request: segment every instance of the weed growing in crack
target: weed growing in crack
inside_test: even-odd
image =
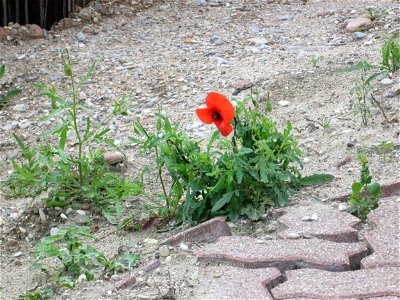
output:
[[[317,68],[319,67],[319,63],[323,58],[323,56],[311,55],[310,54],[309,59],[310,63],[314,66],[313,67]]]
[[[20,89],[12,89],[2,94],[1,92],[0,95],[0,108],[4,107],[12,97],[14,97],[23,91]],[[5,72],[5,65],[0,65],[0,79],[4,76]]]
[[[364,153],[360,152],[358,156],[361,166],[361,176],[360,181],[352,183],[352,193],[348,201],[351,206],[349,212],[354,214],[360,218],[360,219],[365,220],[370,212],[378,207],[378,202],[380,197],[381,191],[381,187],[379,183],[372,183],[372,177],[370,173],[367,159]]]
[[[362,16],[363,15],[368,18],[372,20],[376,20],[376,19],[384,17],[388,15],[388,12],[384,9],[376,9],[372,7],[368,7],[362,12]]]
[[[302,165],[300,159],[301,153],[291,132],[292,126],[289,121],[282,133],[277,128],[276,123],[266,116],[271,107],[261,108],[257,97],[251,97],[242,102],[238,102],[236,108],[222,94],[210,93],[206,99],[207,107],[197,109],[197,114],[200,120],[208,124],[214,123],[218,129],[205,146],[199,141],[193,141],[183,132],[179,131],[179,124],[172,125],[169,119],[159,111],[157,117],[155,132],[149,132],[136,120],[134,127],[135,136],[131,138],[132,142],[138,143],[145,153],[154,152],[157,166],[157,172],[162,188],[158,207],[160,215],[171,217],[176,215],[178,219],[193,222],[201,222],[212,216],[224,215],[234,221],[242,214],[254,220],[258,219],[268,207],[277,205],[282,206],[288,203],[288,196],[296,191],[303,183],[303,179],[306,184],[317,184],[332,180],[331,176],[326,177],[317,175],[312,178],[303,178],[300,173]],[[219,140],[220,134],[226,137],[231,134],[231,138]],[[168,171],[169,179],[165,181],[164,170]]]
[[[324,129],[326,129],[330,128],[331,119],[328,117],[324,116],[318,120],[317,121],[316,123]]]
[[[94,63],[85,75],[78,81],[72,70],[69,54],[65,49],[62,54],[64,72],[70,82],[69,99],[65,99],[59,95],[53,86],[40,84],[34,85],[42,91],[42,95],[51,99],[51,112],[41,120],[46,122],[59,115],[59,121],[51,130],[51,135],[58,139],[58,145],[40,144],[38,148],[29,147],[20,137],[14,135],[22,153],[22,161],[13,161],[14,172],[5,183],[2,189],[8,196],[31,196],[36,197],[47,191],[47,197],[43,198],[49,207],[63,207],[76,203],[82,204],[87,202],[114,223],[112,214],[122,215],[122,201],[132,194],[139,194],[141,190],[141,183],[127,180],[108,171],[108,166],[105,164],[102,151],[93,151],[92,143],[106,143],[113,148],[115,140],[105,137],[110,130],[104,126],[112,117],[119,114],[123,115],[127,114],[126,104],[129,99],[124,97],[120,102],[115,101],[112,112],[105,116],[94,126],[87,112],[91,110],[79,103],[77,94],[94,70]],[[73,145],[68,149],[71,154],[66,153],[68,143]]]
[[[42,300],[49,299],[54,296],[54,294],[53,290],[49,289],[44,289],[42,290],[37,290],[29,292],[25,292],[25,293],[19,296],[17,300]]]
[[[70,228],[60,230],[57,234],[43,238],[35,247],[34,255],[36,259],[36,263],[32,266],[32,270],[39,269],[45,273],[58,285],[62,287],[73,288],[78,280],[83,277],[89,281],[96,279],[96,274],[101,276],[107,274],[112,274],[118,271],[130,269],[137,266],[139,259],[138,255],[130,253],[116,260],[110,260],[106,258],[104,254],[100,252],[93,247],[85,244],[81,240],[82,238],[91,239],[97,238],[89,232],[89,228],[85,227],[68,227]],[[50,258],[56,259],[58,267],[51,267],[44,262]]]

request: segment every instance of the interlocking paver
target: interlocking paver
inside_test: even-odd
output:
[[[331,272],[322,270],[312,269],[291,270],[286,272],[287,281],[277,286],[270,291],[275,299],[291,299],[296,298],[315,299],[349,299],[347,298],[363,299],[371,297],[377,297],[400,296],[400,268],[394,267],[389,268],[382,268],[370,269],[342,272]]]
[[[212,242],[216,241],[219,237],[223,236],[227,236],[231,235],[230,229],[227,223],[223,217],[217,217],[191,228],[177,234],[161,242],[160,244],[164,245],[170,245],[174,246],[179,244],[184,241],[201,242]]]
[[[396,266],[400,267],[400,198],[395,198],[385,198],[380,200],[379,207],[368,215],[368,221],[370,221],[373,226],[372,230],[366,233],[364,237],[367,244],[373,253],[361,261],[361,268],[372,268],[388,266]]]
[[[225,237],[221,237],[216,243],[207,245],[197,253],[198,260],[204,260],[226,262],[233,265],[249,268],[276,267],[282,270],[297,268],[315,268],[336,271],[343,271],[357,268],[361,259],[367,255],[368,251],[364,243],[338,243],[316,239],[284,240],[269,240],[260,242],[254,238],[242,236],[229,236]]]
[[[194,295],[194,299],[199,299],[203,300],[210,299],[227,299],[231,300],[236,299],[250,299],[254,300],[263,299],[272,299],[267,287],[271,287],[276,284],[277,281],[280,280],[281,274],[278,269],[274,268],[248,269],[243,269],[230,266],[212,266],[203,269],[200,276],[201,284],[195,290]]]
[[[346,212],[342,212],[328,205],[313,201],[306,205],[302,204],[280,209],[276,212],[283,215],[278,218],[278,221],[289,227],[277,235],[283,238],[287,238],[290,233],[296,233],[302,236],[313,237],[338,242],[353,242],[358,241],[358,232],[356,228],[361,225],[361,221],[357,218]]]

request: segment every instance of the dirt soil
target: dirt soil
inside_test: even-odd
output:
[[[232,99],[242,99],[251,93],[244,87],[250,83],[257,84],[262,92],[269,91],[273,105],[271,116],[282,128],[290,119],[303,152],[304,174],[329,173],[335,175],[335,180],[317,188],[303,189],[290,200],[296,202],[306,199],[325,201],[350,191],[352,182],[359,179],[360,170],[356,150],[363,148],[367,150],[370,167],[374,180],[383,183],[399,180],[399,72],[391,75],[392,84],[375,83],[374,96],[381,104],[390,122],[386,123],[377,106],[371,109],[372,116],[367,126],[362,126],[360,115],[354,115],[349,106],[352,98],[350,94],[357,73],[332,74],[333,70],[348,67],[363,59],[373,64],[380,64],[380,49],[386,36],[400,31],[399,2],[394,0],[369,1],[335,0],[283,1],[247,0],[177,1],[154,2],[153,6],[140,12],[133,12],[128,2],[114,1],[112,14],[98,23],[82,22],[81,26],[49,32],[45,39],[25,41],[7,41],[0,44],[0,63],[7,66],[6,76],[0,81],[0,88],[19,87],[24,91],[0,110],[0,180],[5,180],[12,170],[11,160],[21,157],[12,133],[16,133],[33,146],[45,141],[41,133],[53,123],[39,120],[49,111],[51,103],[30,84],[37,82],[54,85],[57,89],[64,90],[67,82],[62,69],[60,50],[69,48],[75,72],[83,75],[92,62],[96,62],[95,73],[79,93],[79,98],[95,112],[94,120],[99,120],[113,105],[114,100],[131,93],[130,116],[118,118],[110,122],[111,136],[124,144],[132,134],[132,119],[138,117],[148,129],[153,128],[158,104],[174,122],[180,121],[184,130],[197,139],[210,137],[214,128],[201,123],[194,113],[196,107],[202,104],[208,92],[217,91]],[[44,274],[28,271],[32,263],[32,249],[39,239],[50,234],[50,229],[80,224],[80,218],[75,210],[45,209],[40,201],[29,198],[7,199],[0,194],[1,268],[0,299],[15,299],[23,292],[47,285]],[[161,266],[149,273],[132,270],[138,281],[133,287],[104,295],[104,299],[190,299],[198,282],[199,265],[193,253],[200,245],[191,245],[191,249],[169,248],[170,255],[160,258]],[[140,253],[142,265],[160,256],[157,242],[183,229],[176,228],[168,232],[159,232],[154,228],[144,232],[116,233],[116,228],[100,217],[86,212],[91,219],[90,225],[98,226],[98,241],[92,244],[109,256],[130,252]],[[58,291],[55,299],[95,299],[115,283],[111,278],[79,283],[75,289]],[[273,238],[280,227],[272,218],[257,222],[242,219],[230,225],[234,234]],[[363,16],[368,6],[388,14],[377,18],[363,32],[366,36],[360,39],[353,38],[351,33],[343,30],[349,20]],[[128,159],[125,177],[136,177],[142,167],[152,162],[135,147],[131,146],[124,149]],[[135,197],[125,203],[127,214],[141,203],[142,199]],[[43,223],[38,212],[41,207],[48,218]],[[325,118],[330,120],[329,128],[324,128],[319,123]],[[79,42],[76,37],[80,31],[86,35]],[[129,271],[118,275],[125,279]],[[60,217],[61,212],[67,216],[66,220]],[[152,187],[159,187],[156,181]]]

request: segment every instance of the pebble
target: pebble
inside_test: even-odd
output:
[[[122,279],[120,275],[114,274],[111,276],[111,280],[116,281],[120,281]]]
[[[172,257],[171,256],[167,256],[165,259],[165,263],[169,264],[172,260]]]
[[[86,211],[82,210],[76,210],[76,213],[79,215],[86,215],[87,214]]]
[[[350,20],[347,25],[346,24],[345,30],[350,32],[354,32],[362,26],[368,25],[372,23],[372,21],[368,18],[359,18],[351,20]]]
[[[159,242],[158,241],[157,239],[147,238],[143,240],[143,243],[147,245],[155,245]]]
[[[365,33],[361,32],[355,32],[352,34],[352,38],[356,40],[358,39],[362,39],[366,37],[367,35]]]
[[[62,219],[67,220],[68,218],[65,214],[61,213],[60,216]]]
[[[249,28],[249,33],[257,34],[262,32],[262,29],[256,26],[253,26]]]
[[[229,61],[223,58],[219,57],[217,57],[217,65],[225,65],[229,64]]]
[[[208,6],[208,2],[205,0],[200,0],[196,2],[196,5],[199,6],[204,7]]]
[[[77,41],[81,43],[85,42],[86,38],[86,36],[83,32],[79,32],[76,36]]]
[[[388,78],[385,78],[383,79],[379,82],[383,85],[389,85],[393,84],[394,81],[392,79]]]
[[[345,203],[340,203],[338,206],[339,211],[347,211],[348,207],[349,208],[347,204]]]
[[[392,89],[385,94],[385,97],[388,98],[396,97],[396,96],[400,95],[400,86],[394,86]]]
[[[170,251],[168,246],[166,245],[164,245],[159,248],[159,252],[161,257],[168,257],[170,255]]]
[[[45,214],[43,208],[39,208],[38,213],[39,211],[39,216],[41,220],[42,223],[45,223],[47,219]]]
[[[16,247],[14,246],[18,245],[18,241],[14,239],[9,239],[6,244],[6,246],[11,247]]]
[[[179,246],[182,251],[189,251],[190,247],[189,246],[186,242],[182,241],[184,242],[181,242]]]
[[[152,99],[151,99],[147,102],[146,106],[149,108],[153,107],[156,102],[156,99],[154,98]]]
[[[14,257],[19,257],[23,255],[23,252],[21,251],[19,251],[13,254]]]
[[[28,110],[28,106],[24,104],[18,104],[13,107],[13,111],[18,112],[26,112]]]
[[[249,39],[249,42],[255,45],[256,46],[262,46],[267,44],[268,42],[268,40],[264,38],[253,38]]]
[[[296,233],[290,233],[287,235],[287,239],[298,239],[302,237],[298,234]]]
[[[218,46],[221,45],[225,44],[224,43],[224,40],[222,38],[215,36],[211,38],[210,41],[212,43]]]
[[[294,19],[295,18],[291,15],[280,15],[282,16],[278,16],[277,19],[277,20],[282,21],[289,21]]]
[[[58,234],[59,232],[59,228],[55,227],[52,227],[50,230],[50,236],[53,236]]]
[[[285,107],[289,106],[289,101],[279,101],[279,105],[283,107]]]
[[[29,121],[25,121],[18,123],[18,126],[19,128],[24,130],[25,129],[26,129],[32,125],[33,124]]]

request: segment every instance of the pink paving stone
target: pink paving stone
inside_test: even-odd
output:
[[[218,299],[250,299],[255,300],[268,299],[272,299],[272,298],[268,291],[268,287],[276,286],[278,280],[280,280],[281,274],[278,269],[273,268],[251,269],[251,270],[232,267],[233,266],[211,266],[202,270],[200,274],[200,285],[194,290],[194,299],[199,299],[204,300],[208,299],[213,300]]]
[[[27,28],[29,33],[28,32],[28,37],[31,39],[36,39],[43,38],[43,31],[41,27],[39,25],[35,24],[27,24],[26,27]]]
[[[400,267],[400,198],[394,197],[392,198],[385,198],[380,200],[379,207],[368,215],[368,221],[372,224],[373,228],[371,231],[366,232],[364,238],[373,254],[361,260],[361,268],[374,268],[388,266],[395,266]]]
[[[271,290],[272,296],[276,299],[289,299],[300,298],[311,299],[363,299],[371,297],[379,297],[400,296],[400,268],[392,267],[390,268],[382,268],[340,272],[332,272],[314,269],[306,269],[287,271],[286,273],[287,281],[277,286]]]
[[[362,223],[359,219],[346,212],[342,212],[332,206],[313,201],[307,204],[296,205],[289,207],[277,210],[277,214],[284,214],[277,219],[277,220],[289,228],[277,234],[283,238],[287,238],[290,233],[296,233],[302,236],[309,237],[313,237],[338,242],[353,242],[358,241],[358,231],[355,229]],[[317,220],[303,220],[308,216],[310,217],[314,215],[317,216]]]
[[[178,245],[183,241],[188,242],[212,242],[216,241],[219,237],[223,236],[227,236],[231,235],[230,229],[227,223],[223,217],[217,217],[194,227],[186,230],[171,237],[161,242],[160,244],[164,245],[164,244],[173,246]]]
[[[220,262],[225,262],[231,265],[248,268],[254,268],[275,267],[281,270],[285,270],[297,268],[315,268],[333,271],[344,271],[354,269],[358,267],[361,259],[367,255],[368,250],[363,243],[338,243],[316,239],[284,240],[267,240],[261,242],[251,237],[239,236],[231,236],[227,237],[222,237],[215,243],[207,245],[196,253],[198,259],[202,260]]]

